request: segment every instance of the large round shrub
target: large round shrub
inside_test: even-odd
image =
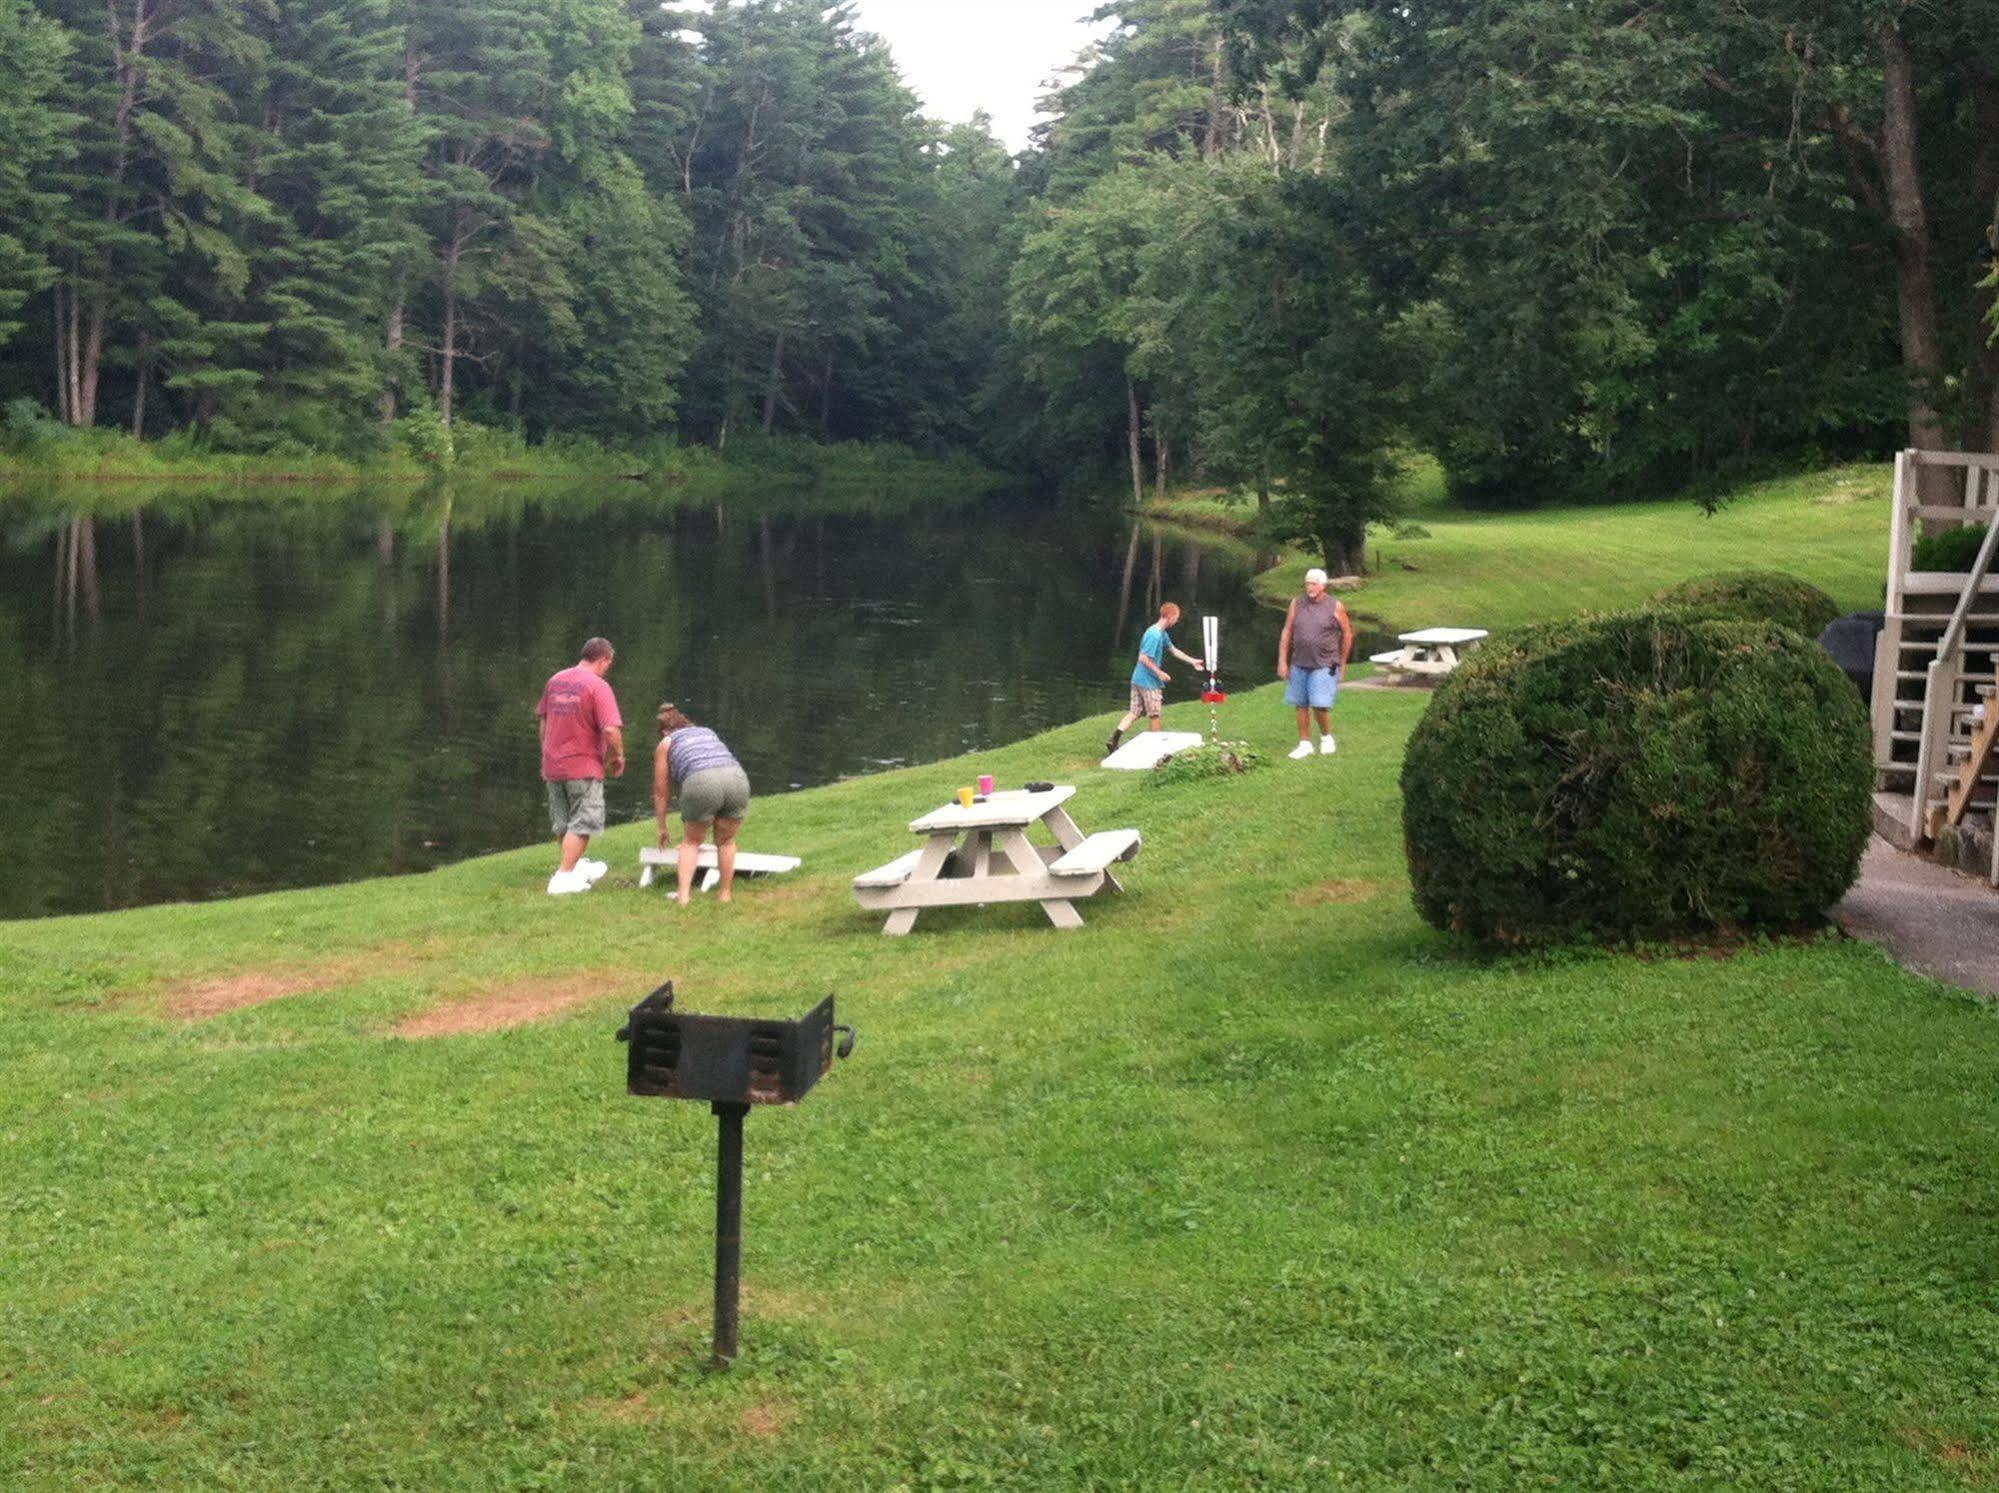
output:
[[[1544,944],[1584,939],[1618,941],[1792,927],[1817,917],[1852,885],[1870,828],[1872,767],[1866,712],[1851,685],[1818,645],[1781,626],[1660,612],[1597,617],[1533,630],[1483,651],[1445,681],[1410,741],[1402,774],[1405,843],[1418,909],[1432,925],[1504,944]]]
[[[1659,594],[1657,601],[1661,607],[1694,611],[1710,616],[1773,621],[1813,639],[1841,613],[1838,604],[1827,593],[1794,576],[1776,571],[1739,571],[1696,576]]]

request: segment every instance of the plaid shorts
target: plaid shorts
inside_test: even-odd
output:
[[[1147,689],[1133,684],[1130,690],[1129,713],[1155,720],[1161,716],[1164,690],[1157,688]]]

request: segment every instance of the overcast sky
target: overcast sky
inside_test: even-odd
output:
[[[1044,81],[1068,64],[1097,31],[1080,18],[1095,8],[1095,0],[858,0],[858,20],[888,41],[905,82],[923,99],[927,116],[952,122],[964,120],[981,107],[992,116],[994,132],[1016,150],[1026,147],[1036,99],[1045,92]]]

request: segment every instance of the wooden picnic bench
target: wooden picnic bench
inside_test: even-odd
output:
[[[1369,661],[1391,672],[1418,677],[1439,677],[1455,670],[1462,661],[1462,656],[1490,635],[1486,629],[1435,627],[1397,635],[1401,648],[1371,655]]]
[[[883,930],[888,937],[907,934],[925,908],[1037,900],[1053,925],[1067,930],[1083,926],[1073,903],[1105,888],[1123,890],[1111,866],[1135,857],[1143,842],[1137,829],[1121,829],[1084,835],[1064,808],[1076,790],[1068,785],[1034,792],[1019,790],[997,793],[969,806],[951,803],[910,823],[909,830],[926,838],[919,848],[854,878],[853,892],[861,908],[889,913]],[[1045,825],[1055,841],[1051,846],[1033,843],[1027,832],[1037,824]]]

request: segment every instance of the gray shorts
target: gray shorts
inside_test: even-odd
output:
[[[601,779],[549,781],[546,785],[552,830],[558,836],[570,834],[586,837],[599,835],[604,831],[606,818],[604,784]]]
[[[739,821],[746,818],[750,800],[750,785],[745,771],[739,766],[717,766],[695,772],[679,786],[679,808],[683,824],[706,824],[719,817]]]
[[[1161,715],[1163,700],[1163,688],[1149,689],[1134,685],[1130,689],[1129,713],[1134,716],[1142,716],[1149,719],[1158,719]]]

